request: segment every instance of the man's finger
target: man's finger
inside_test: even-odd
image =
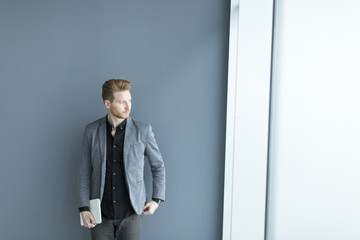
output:
[[[94,225],[95,226],[97,224],[95,220],[96,219],[90,219],[90,223]]]
[[[91,214],[84,217],[84,226],[88,228],[92,228],[96,226],[96,222],[92,215]]]
[[[93,228],[97,225],[93,224],[89,223],[90,224],[86,224],[85,227],[89,228]]]

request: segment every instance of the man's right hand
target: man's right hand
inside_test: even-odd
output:
[[[84,227],[89,228],[94,228],[96,225],[97,224],[91,212],[89,211],[82,211],[81,214],[84,224]]]

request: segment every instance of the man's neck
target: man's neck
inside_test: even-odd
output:
[[[119,118],[118,118],[114,116],[110,113],[109,113],[107,117],[108,119],[108,120],[112,126],[114,128],[115,128],[121,124],[125,119]]]

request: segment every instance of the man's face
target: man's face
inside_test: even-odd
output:
[[[131,95],[129,90],[125,90],[123,91],[119,91],[114,93],[114,98],[112,102],[108,101],[110,100],[105,100],[104,102],[106,107],[109,111],[109,113],[116,117],[121,119],[125,119],[129,117],[131,109]]]

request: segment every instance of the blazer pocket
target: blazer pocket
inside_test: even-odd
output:
[[[144,173],[144,155],[145,145],[141,143],[136,143],[138,144],[132,144],[130,148],[129,158],[130,172],[135,175],[133,175],[133,180],[137,183],[141,182],[143,181]]]
[[[130,148],[132,148],[137,151],[144,152],[145,148],[145,145],[141,142],[137,142],[139,143],[134,143],[130,145]]]

